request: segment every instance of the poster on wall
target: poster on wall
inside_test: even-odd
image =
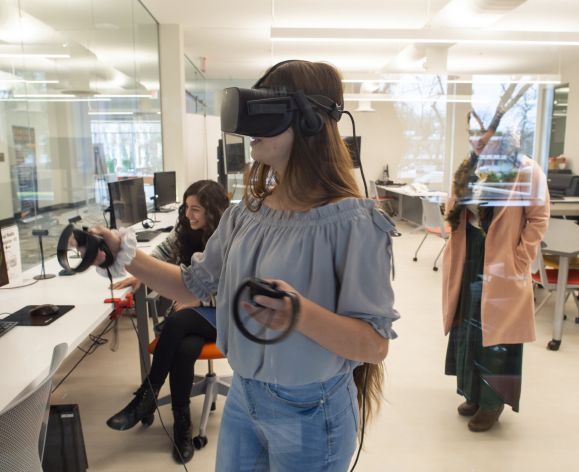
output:
[[[21,282],[22,274],[22,267],[20,247],[18,227],[15,225],[5,227],[1,228],[0,232],[6,265],[8,278],[11,283]]]
[[[14,167],[21,217],[24,218],[31,215],[37,206],[37,184],[36,161],[36,149],[35,132],[34,128],[19,126],[12,126],[12,131],[14,146],[15,163]]]

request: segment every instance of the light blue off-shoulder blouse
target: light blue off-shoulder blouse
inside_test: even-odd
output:
[[[197,298],[206,299],[217,291],[217,345],[226,356],[233,370],[243,377],[289,386],[324,381],[334,376],[352,371],[359,363],[339,356],[298,332],[294,332],[281,343],[264,346],[249,341],[237,329],[232,318],[233,297],[241,281],[247,277],[284,280],[305,297],[335,313],[360,319],[370,323],[381,336],[392,339],[397,336],[390,325],[400,317],[394,307],[394,296],[391,284],[392,260],[392,236],[395,232],[394,223],[369,200],[349,198],[304,212],[274,210],[264,205],[256,212],[249,211],[243,202],[226,210],[217,229],[209,240],[203,253],[194,253],[190,267],[181,266],[184,283]]]

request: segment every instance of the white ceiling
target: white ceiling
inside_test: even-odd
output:
[[[141,0],[143,4],[161,24],[180,24],[183,29],[186,55],[204,69],[206,78],[249,83],[259,77],[267,67],[281,60],[298,58],[327,61],[336,64],[347,79],[370,79],[387,78],[405,73],[436,73],[460,76],[487,74],[552,77],[561,75],[564,64],[579,63],[579,0],[220,0],[205,2],[189,0]],[[157,33],[155,24],[136,0],[0,0],[0,94],[24,89],[31,93],[38,89],[57,94],[80,92],[150,94],[154,99],[158,85]],[[529,45],[465,43],[465,38],[478,39],[573,40],[577,46]],[[278,41],[271,38],[282,30],[311,35],[332,33],[332,40]],[[67,53],[68,59],[16,59],[5,56],[22,51],[29,53]],[[21,75],[27,79],[53,79],[50,85],[11,85],[8,81]],[[452,43],[442,44],[425,42],[441,36],[452,37]],[[379,36],[381,41],[367,40],[371,35]],[[492,10],[497,5],[503,9]]]
[[[339,66],[346,78],[376,78],[388,73],[413,72],[446,72],[450,74],[560,74],[562,62],[570,57],[579,57],[579,46],[461,44],[419,45],[418,50],[430,60],[413,63],[403,59],[414,43],[413,36],[424,38],[430,31],[455,33],[454,39],[463,34],[473,37],[544,39],[571,39],[579,42],[579,1],[575,0],[295,0],[214,0],[206,3],[184,0],[141,0],[160,23],[182,25],[187,55],[198,64],[204,63],[206,78],[233,79],[252,79],[260,76],[268,66],[283,59],[296,58],[326,60]],[[388,30],[406,30],[406,39],[398,42],[380,41],[346,41],[337,39],[329,41],[271,41],[271,28],[340,28],[358,30],[355,34],[377,28],[388,38]],[[493,12],[490,7],[496,5],[507,7],[505,11]]]

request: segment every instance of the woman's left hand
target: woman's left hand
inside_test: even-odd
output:
[[[279,331],[283,331],[287,329],[291,323],[293,317],[291,300],[287,297],[279,299],[260,295],[254,297],[254,302],[262,306],[260,307],[247,302],[241,302],[242,308],[258,322],[267,328]],[[300,302],[301,307],[303,298],[294,288],[284,281],[273,279],[265,279],[265,281],[276,285],[277,289],[295,294]]]
[[[201,304],[196,304],[184,303],[176,301],[175,301],[173,305],[173,311],[178,311],[189,308],[195,308],[201,306]]]

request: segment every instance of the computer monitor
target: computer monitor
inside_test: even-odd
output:
[[[244,138],[241,136],[224,133],[224,146],[225,170],[227,174],[234,174],[243,173],[245,169],[246,158]]]
[[[144,182],[142,178],[131,178],[133,179],[121,180],[108,183],[109,197],[110,201],[111,219],[110,224],[111,228],[116,228],[127,227],[147,219],[147,210],[144,187]]]
[[[353,168],[359,168],[361,164],[360,157],[358,153],[357,155],[356,148],[354,145],[354,136],[347,136],[343,138],[344,142],[346,145],[350,154],[353,164]],[[358,151],[361,155],[361,137],[356,135],[356,140]]]
[[[155,172],[153,177],[154,185],[154,192],[156,196],[155,203],[155,209],[158,210],[163,206],[177,202],[176,193],[176,173],[173,171],[167,171],[165,172]]]

